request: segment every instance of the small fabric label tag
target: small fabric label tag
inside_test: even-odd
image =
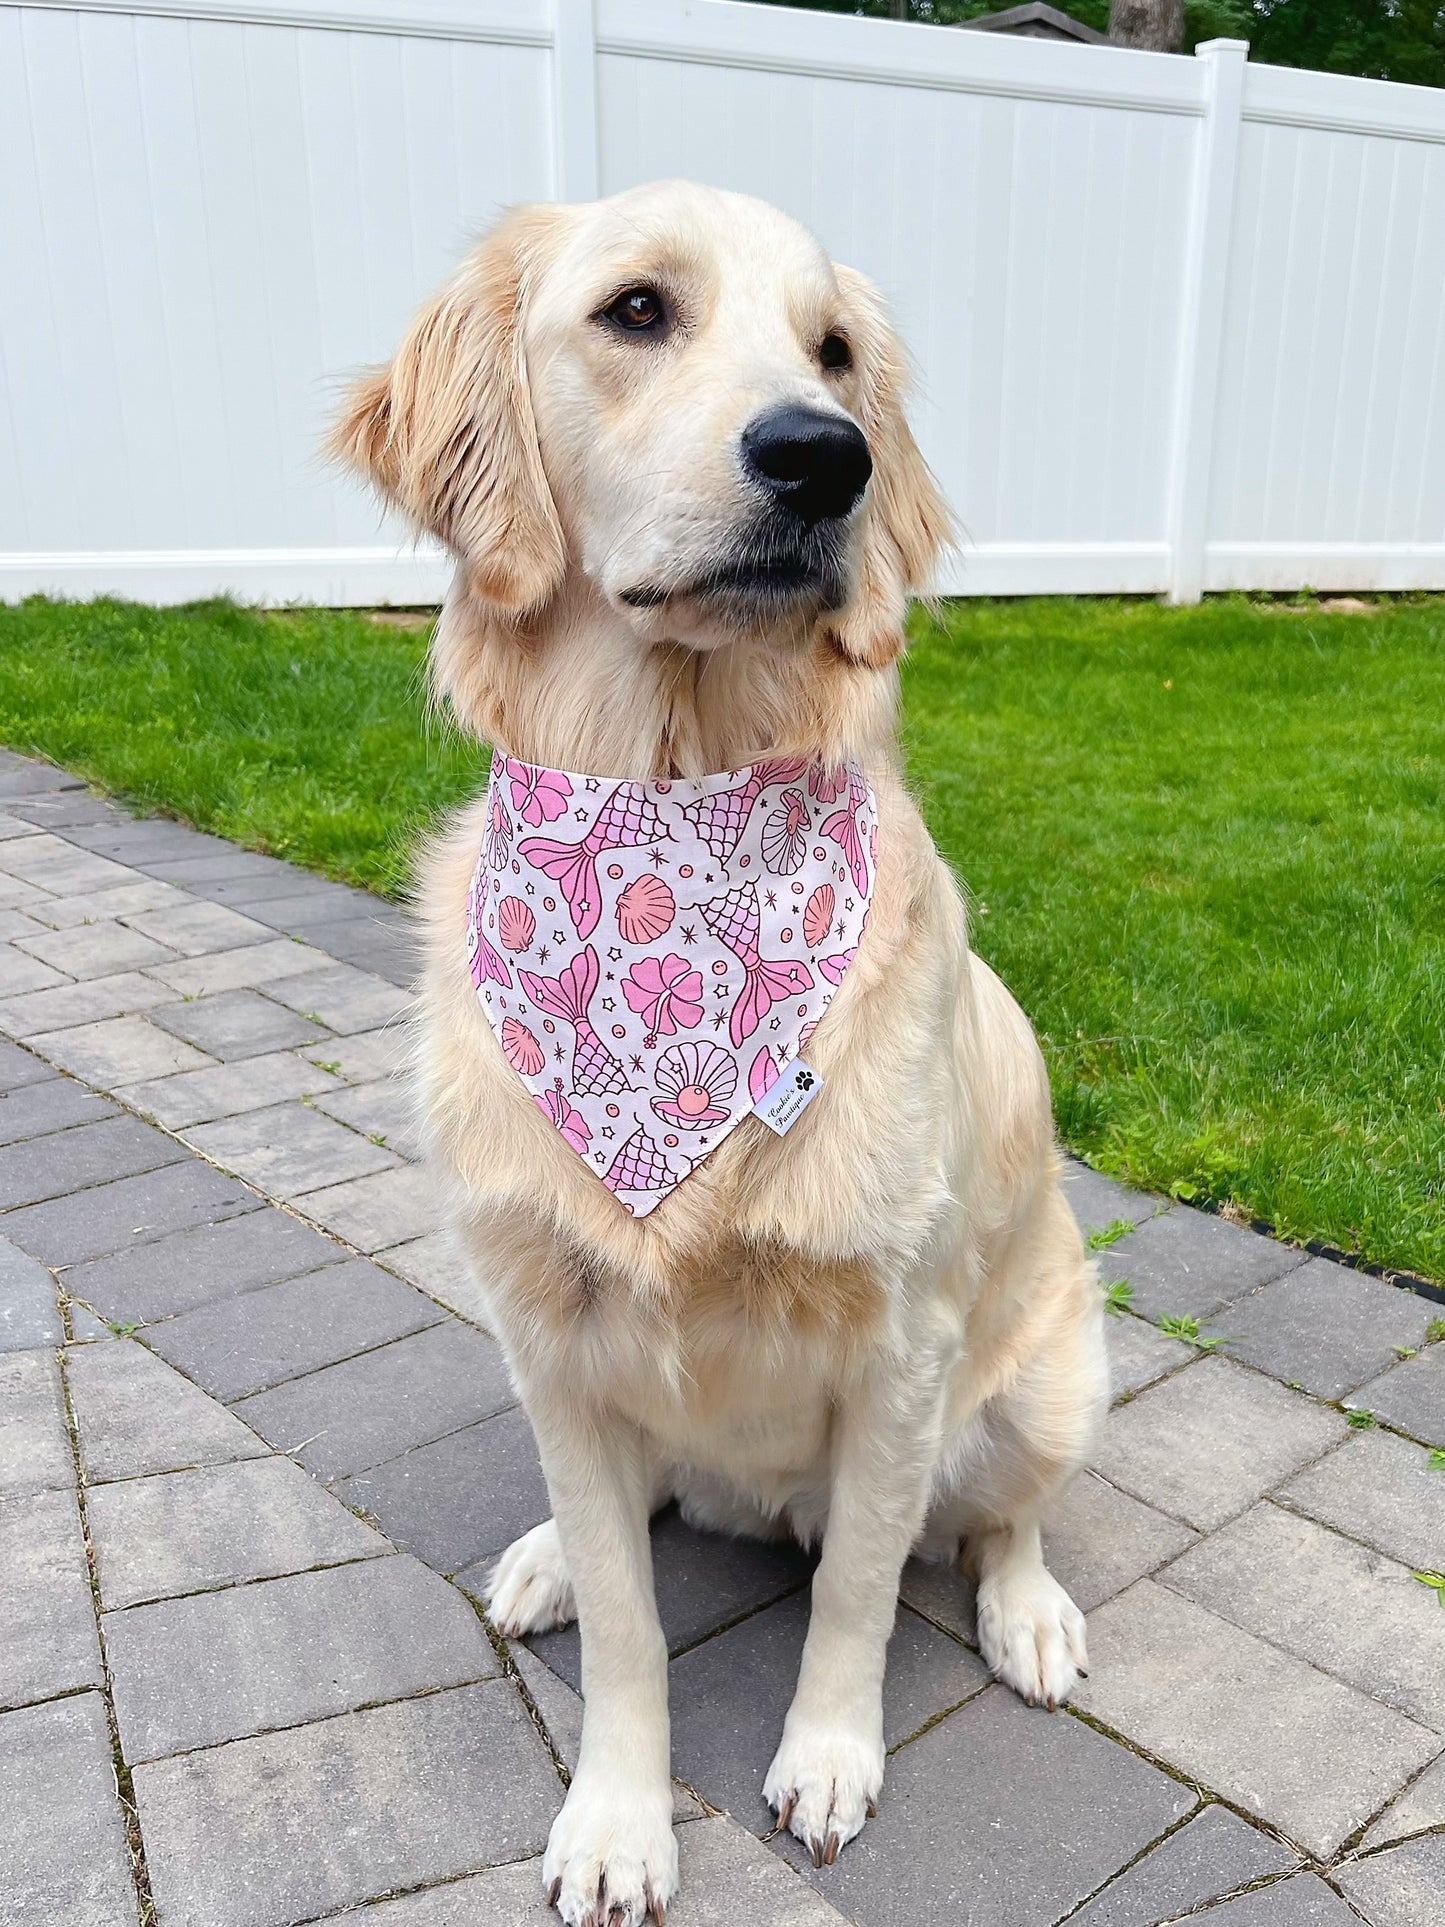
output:
[[[779,1075],[765,1096],[755,1107],[755,1113],[767,1127],[779,1136],[785,1135],[822,1086],[822,1077],[799,1059],[795,1059]]]

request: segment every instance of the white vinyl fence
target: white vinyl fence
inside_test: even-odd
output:
[[[317,454],[329,402],[346,371],[389,354],[412,310],[504,203],[593,197],[659,176],[689,176],[759,194],[793,212],[885,287],[921,372],[914,420],[968,535],[944,588],[965,593],[1162,591],[1182,601],[1218,589],[1445,587],[1445,93],[1246,64],[1243,45],[1219,41],[1190,59],[697,0],[0,0],[0,596],[115,593],[165,602],[226,591],[256,601],[411,602],[436,598],[448,574],[440,555],[415,549]]]

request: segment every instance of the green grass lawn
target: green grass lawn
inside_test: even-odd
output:
[[[1356,616],[1228,599],[1181,611],[1146,603],[1054,600],[952,603],[937,623],[919,614],[905,682],[909,762],[935,836],[974,894],[976,945],[1017,993],[1045,1040],[1062,1137],[1110,1174],[1264,1216],[1294,1237],[1326,1239],[1378,1261],[1445,1278],[1445,600],[1399,602]],[[482,781],[480,755],[426,719],[421,674],[424,630],[378,625],[362,614],[256,613],[215,604],[177,610],[33,603],[0,612],[0,741],[44,754],[137,803],[384,891],[400,888],[417,827]]]

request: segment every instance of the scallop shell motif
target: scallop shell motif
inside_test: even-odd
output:
[[[544,1068],[545,1058],[541,1045],[528,1027],[515,1018],[508,1017],[503,1020],[501,1031],[502,1049],[509,1064],[520,1074],[526,1076],[536,1075]]]
[[[504,897],[498,907],[498,931],[502,944],[511,952],[525,952],[531,944],[536,928],[534,914],[523,900],[515,896]]]
[[[667,883],[655,874],[643,873],[626,886],[618,898],[616,915],[619,931],[627,942],[640,945],[655,941],[671,927],[676,911],[675,899]]]
[[[737,1067],[732,1057],[715,1045],[694,1042],[670,1047],[658,1059],[653,1077],[664,1095],[651,1100],[657,1114],[681,1130],[698,1130],[727,1121],[726,1100],[732,1096],[737,1082]]]
[[[831,930],[835,901],[835,892],[830,884],[824,883],[814,890],[807,903],[803,917],[803,930],[805,941],[809,948],[816,949],[826,941]]]

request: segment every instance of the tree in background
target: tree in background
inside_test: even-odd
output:
[[[1183,49],[1185,26],[1184,0],[1111,0],[1107,32],[1110,40],[1118,45],[1156,51],[1177,52]]]
[[[1184,0],[1182,40],[1173,42],[1189,53],[1199,41],[1222,37],[1248,39],[1255,61],[1445,87],[1445,0]],[[1015,0],[767,0],[770,4],[800,5],[830,12],[951,25],[1001,10]],[[1111,0],[1054,0],[1076,18],[1104,33],[1110,31]],[[1178,0],[1113,0],[1113,12],[1167,13]],[[1139,40],[1119,35],[1124,44],[1160,46],[1160,40]]]

